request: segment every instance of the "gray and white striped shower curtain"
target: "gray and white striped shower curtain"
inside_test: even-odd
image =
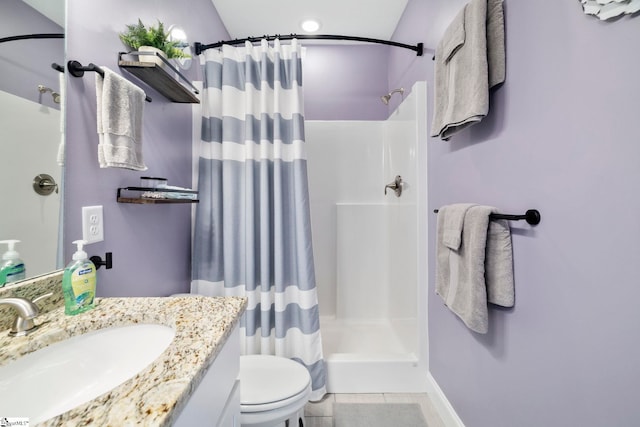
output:
[[[272,48],[265,39],[258,47],[247,43],[243,49],[225,46],[220,50],[209,49],[199,56],[204,72],[204,88],[202,98],[202,132],[199,159],[199,195],[194,232],[192,293],[214,296],[247,296],[248,308],[241,322],[243,354],[273,354],[293,359],[305,365],[312,376],[312,400],[319,400],[326,391],[313,258],[304,138],[301,50],[295,39],[290,46],[281,46],[277,39]]]

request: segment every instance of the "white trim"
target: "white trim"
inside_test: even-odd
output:
[[[431,374],[431,371],[427,375],[427,381],[429,389],[429,393],[432,401],[445,426],[450,427],[465,427],[462,421],[438,384]]]
[[[233,141],[213,142],[201,141],[199,152],[201,158],[212,160],[232,160],[242,162],[249,160],[274,160],[278,159],[284,162],[292,162],[299,159],[306,160],[303,147],[304,141],[300,140],[295,140],[290,144],[283,143],[281,140],[267,141],[269,140],[261,140],[258,142],[247,140],[242,143],[237,143]]]

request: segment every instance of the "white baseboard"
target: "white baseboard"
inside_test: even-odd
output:
[[[433,377],[430,372],[427,375],[427,380],[429,388],[429,393],[433,403],[441,418],[445,426],[450,427],[465,427],[462,421],[459,417],[443,392]]]

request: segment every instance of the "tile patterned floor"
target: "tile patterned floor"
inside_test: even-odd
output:
[[[429,427],[446,427],[438,414],[428,394],[426,393],[386,393],[382,394],[327,394],[322,401],[308,403],[305,408],[306,427],[333,427],[333,402],[359,403],[417,403],[421,406],[422,412],[426,420]]]

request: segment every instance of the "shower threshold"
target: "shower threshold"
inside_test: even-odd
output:
[[[407,337],[411,335],[414,328],[406,327],[396,328],[392,327],[392,322],[386,319],[364,320],[344,320],[331,317],[321,317],[320,321],[324,356],[327,368],[327,390],[331,393],[409,393],[427,392],[426,369],[422,368],[416,354],[405,345]],[[400,335],[395,330],[401,330]]]

